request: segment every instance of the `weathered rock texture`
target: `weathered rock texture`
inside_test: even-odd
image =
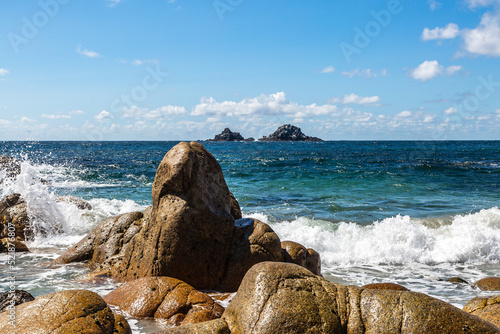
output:
[[[500,291],[500,277],[488,277],[483,279],[482,279],[474,283],[474,287],[481,289],[479,290],[488,291]]]
[[[57,202],[65,202],[70,203],[74,205],[80,210],[92,210],[92,208],[91,204],[84,200],[73,196],[61,196],[57,197]]]
[[[70,290],[55,293],[37,298],[33,301],[22,304],[16,307],[15,318],[15,327],[10,323],[9,312],[0,313],[0,333],[22,334],[31,333],[46,333],[57,334],[80,333],[110,334],[115,333],[132,333],[127,322],[122,316],[114,314],[103,299],[96,293],[84,290]]]
[[[236,291],[244,276],[249,269],[255,264],[266,261],[282,261],[282,252],[279,238],[276,234],[267,224],[255,219],[246,218],[235,221],[235,231],[230,251],[230,254],[224,279],[220,288],[223,291]]]
[[[266,262],[255,265],[247,273],[236,295],[224,313],[222,319],[165,331],[162,333],[271,333],[275,334],[286,333],[498,333],[500,329],[493,325],[441,301],[422,294],[406,291],[382,290],[367,290],[357,287],[331,283],[298,265],[285,263]]]
[[[304,267],[312,272],[317,275],[321,275],[321,261],[319,253],[312,249],[307,249],[302,245],[298,243],[291,241],[282,241],[281,245],[283,256],[283,262],[293,263]]]
[[[224,309],[206,294],[195,289],[189,285],[177,279],[166,277],[148,277],[125,283],[105,296],[104,300],[109,304],[117,306],[131,316],[139,318],[152,317],[159,319],[168,319],[168,325],[175,326],[183,324],[197,323],[220,318]]]
[[[222,132],[214,137],[215,138],[209,141],[243,141],[244,137],[238,132],[232,132],[229,128],[225,128]]]
[[[35,299],[29,292],[22,290],[15,290],[13,291],[8,291],[0,293],[0,312],[1,312],[5,311],[8,306],[14,305],[16,306],[21,304],[27,302],[31,301]]]
[[[153,207],[143,215],[137,212],[108,219],[99,225],[87,236],[53,262],[59,264],[81,261],[87,261],[95,271],[92,275],[110,275],[121,281],[130,281],[141,277],[162,276],[177,278],[198,289],[215,289],[227,291],[236,291],[246,271],[260,261],[283,261],[283,256],[279,238],[268,225],[254,219],[234,220],[241,217],[241,210],[238,203],[226,185],[221,168],[214,157],[200,144],[183,142],[177,145],[166,154],[157,171],[152,191]],[[305,250],[306,260],[301,264],[320,274],[319,254],[296,244]]]
[[[138,212],[129,213],[107,219],[98,225],[85,237],[79,242],[54,261],[53,264],[62,264],[74,262],[82,262],[86,261],[94,269],[107,270],[110,275],[113,268],[119,267],[123,255],[127,250],[131,240],[141,229],[144,222],[150,218],[151,208],[148,208],[144,213]]]
[[[20,237],[17,237],[13,239],[11,238],[4,238],[0,240],[0,253],[17,252],[29,252],[29,250],[25,243],[24,243]]]
[[[0,239],[9,237],[9,227],[11,227],[11,233],[12,231],[12,223],[15,229],[15,237],[18,237],[24,240],[29,236],[29,220],[25,201],[22,199],[20,194],[12,194],[7,196],[0,201]]]
[[[272,134],[267,137],[265,136],[258,141],[322,141],[320,138],[307,136],[302,133],[301,129],[295,126],[288,124],[286,124],[281,126]]]
[[[478,297],[471,300],[464,306],[464,311],[474,315],[482,319],[492,323],[500,328],[500,294],[492,297]]]

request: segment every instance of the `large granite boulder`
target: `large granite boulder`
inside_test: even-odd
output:
[[[126,281],[149,276],[165,276],[177,278],[199,289],[214,289],[221,284],[230,250],[234,227],[234,219],[231,214],[231,195],[224,179],[221,167],[213,156],[201,144],[181,142],[168,152],[158,168],[152,190],[153,204],[151,218],[131,241],[131,245],[126,251],[116,276],[121,280]]]
[[[229,128],[225,128],[222,132],[214,137],[215,138],[209,141],[244,141],[244,137],[238,132],[232,132]]]
[[[303,133],[302,133],[301,129],[295,126],[288,124],[286,124],[281,126],[272,134],[268,136],[264,136],[263,138],[259,139],[259,141],[322,141],[320,138],[307,136]]]
[[[223,291],[236,291],[244,276],[249,269],[255,264],[266,261],[282,261],[282,255],[281,244],[279,238],[273,230],[266,224],[256,219],[248,218],[236,220],[235,225],[236,229],[234,234],[224,279],[220,288]]]
[[[264,262],[256,265],[247,272],[235,297],[227,308],[221,319],[166,331],[162,333],[258,333],[262,334],[299,333],[498,333],[500,329],[451,305],[423,294],[407,291],[381,290],[367,290],[353,286],[345,286],[329,282],[305,269],[295,264],[271,262]]]
[[[364,289],[369,289],[388,290],[393,290],[406,291],[410,291],[405,287],[395,283],[371,283],[373,284],[368,284],[361,287]]]
[[[130,281],[143,277],[162,276],[178,278],[197,289],[236,291],[247,270],[255,264],[264,261],[283,261],[283,255],[279,239],[268,225],[254,219],[239,220],[235,227],[235,218],[241,218],[241,210],[238,203],[226,185],[221,168],[214,157],[200,144],[181,142],[166,154],[157,171],[152,191],[153,205],[144,215],[133,213],[108,219],[100,224],[78,243],[53,262],[54,264],[87,261],[94,270],[93,276],[110,275],[121,281]],[[306,260],[303,265],[319,275],[320,269],[319,254],[312,250],[306,250]]]
[[[223,307],[218,304],[210,297],[206,294],[195,289],[189,285],[177,279],[166,277],[147,277],[124,283],[103,298],[109,304],[117,306],[129,315],[138,318],[146,318],[167,319],[166,325],[171,326],[176,326],[184,324],[197,323],[220,318],[224,311]]]
[[[492,323],[500,328],[500,295],[490,297],[477,297],[469,301],[464,307],[464,311],[474,315],[482,319]]]
[[[108,334],[117,333],[131,333],[131,329],[123,316],[114,314],[103,299],[97,294],[93,292],[85,290],[69,290],[55,293],[39,297],[32,301],[24,303],[16,307],[12,314],[8,311],[0,313],[0,333],[24,334],[29,333],[46,333],[57,334],[80,333]]]

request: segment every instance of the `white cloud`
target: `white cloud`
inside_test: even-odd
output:
[[[421,36],[421,39],[425,41],[434,40],[451,39],[455,38],[460,35],[460,30],[457,24],[453,23],[450,23],[443,28],[441,28],[437,27],[433,29],[425,28]]]
[[[129,108],[124,109],[123,113],[123,117],[129,118],[130,117],[143,119],[148,120],[157,120],[165,118],[169,116],[181,115],[187,112],[185,108],[181,106],[176,106],[168,105],[152,110],[145,108],[140,108],[136,106]]]
[[[97,52],[86,49],[82,49],[81,46],[82,45],[78,45],[76,50],[78,53],[82,55],[91,58],[95,58],[100,57],[102,56],[98,53]]]
[[[445,110],[444,111],[445,114],[447,115],[451,115],[456,113],[459,111],[456,108],[452,107],[449,108]]]
[[[106,2],[109,8],[110,7],[114,7],[119,4],[122,0],[106,0]]]
[[[69,114],[72,115],[80,115],[85,114],[85,112],[81,110],[73,110],[75,111],[70,111]]]
[[[286,95],[283,91],[274,94],[266,95],[263,94],[254,98],[245,98],[239,102],[229,101],[218,102],[213,98],[204,98],[195,107],[191,113],[192,116],[212,116],[235,117],[260,115],[261,116],[275,116],[280,115],[298,117],[303,117],[325,115],[329,114],[337,110],[337,107],[333,105],[319,105],[315,104],[307,105],[302,105],[286,100]]]
[[[348,94],[346,95],[342,98],[334,98],[329,100],[329,102],[334,103],[350,104],[371,105],[380,105],[381,100],[379,96],[373,96],[367,97],[359,96],[353,93],[352,94]]]
[[[428,0],[429,6],[431,10],[435,10],[441,6],[443,4],[435,0]]]
[[[322,73],[333,73],[335,72],[335,68],[333,66],[329,66],[324,68],[319,72]]]
[[[7,69],[1,68],[0,69],[0,76],[4,76],[10,73]]]
[[[396,118],[404,118],[412,116],[412,113],[413,112],[405,110],[407,111],[403,111],[395,115]]]
[[[447,67],[445,71],[447,75],[453,75],[461,70],[462,70],[462,66],[457,65],[453,65],[448,67]]]
[[[42,114],[41,116],[42,118],[53,119],[71,119],[71,117],[70,115],[60,114]]]
[[[462,69],[462,66],[454,65],[450,66],[446,68],[438,63],[438,61],[434,60],[432,61],[425,61],[416,68],[410,71],[410,76],[414,79],[419,80],[423,82],[427,81],[438,76],[444,75],[448,75],[450,76],[455,74]]]
[[[369,69],[364,69],[356,68],[349,72],[350,71],[344,71],[343,70],[342,75],[349,78],[352,78],[356,76],[369,79],[371,78],[375,78],[381,76],[385,76],[387,75],[387,71],[388,70],[384,69],[378,72],[374,70],[367,68]]]
[[[102,110],[98,115],[94,117],[97,121],[102,121],[108,119],[112,119],[114,118],[112,114],[105,110]]]
[[[485,13],[482,18],[478,27],[474,29],[464,29],[462,33],[464,44],[463,46],[466,52],[471,54],[493,56],[500,56],[500,15],[494,15],[490,13]]]
[[[465,1],[469,6],[471,8],[481,7],[485,7],[490,6],[496,4],[500,4],[500,0],[465,0]]]
[[[160,62],[156,59],[136,59],[132,61],[132,65],[137,66],[139,66],[145,64],[157,64]]]

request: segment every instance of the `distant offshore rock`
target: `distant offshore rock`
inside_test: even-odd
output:
[[[268,136],[269,137],[265,136],[258,141],[323,141],[322,139],[315,137],[306,136],[301,130],[301,129],[295,126],[288,124],[286,124],[281,126],[272,134]]]
[[[232,132],[229,128],[225,128],[220,134],[216,135],[214,139],[208,140],[211,141],[254,141],[254,138],[250,138],[246,139],[238,132]]]

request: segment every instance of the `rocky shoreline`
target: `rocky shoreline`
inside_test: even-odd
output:
[[[264,136],[257,141],[312,141],[314,142],[323,141],[322,139],[315,137],[306,136],[299,128],[290,124],[286,124],[281,126],[273,133],[268,136]],[[254,137],[250,137],[246,139],[238,132],[232,132],[229,128],[225,128],[221,133],[217,135],[212,139],[207,141],[255,141]]]
[[[85,263],[92,271],[88,278],[109,278],[124,283],[103,298],[93,292],[82,290],[70,290],[39,297],[15,306],[16,327],[12,326],[9,316],[11,308],[0,314],[0,333],[31,333],[31,329],[54,333],[84,332],[89,333],[130,333],[131,329],[123,316],[112,311],[108,304],[133,317],[161,319],[167,328],[159,333],[310,333],[363,332],[404,333],[500,333],[500,297],[473,299],[461,310],[447,303],[393,284],[359,287],[332,283],[322,278],[320,254],[293,241],[282,241],[269,225],[252,218],[242,218],[239,205],[226,184],[221,167],[209,151],[199,143],[181,142],[168,152],[158,167],[152,191],[153,205],[143,212],[133,212],[104,220],[79,242],[50,264],[59,267],[71,263]],[[12,222],[25,238],[29,238],[29,219],[20,196],[14,194],[0,201],[0,220],[7,250],[14,244],[5,228]],[[237,292],[225,310],[214,295],[202,292],[209,290],[225,293]],[[493,291],[500,290],[500,278],[489,278],[474,283],[479,288]],[[66,200],[84,210],[89,207],[73,197]]]

